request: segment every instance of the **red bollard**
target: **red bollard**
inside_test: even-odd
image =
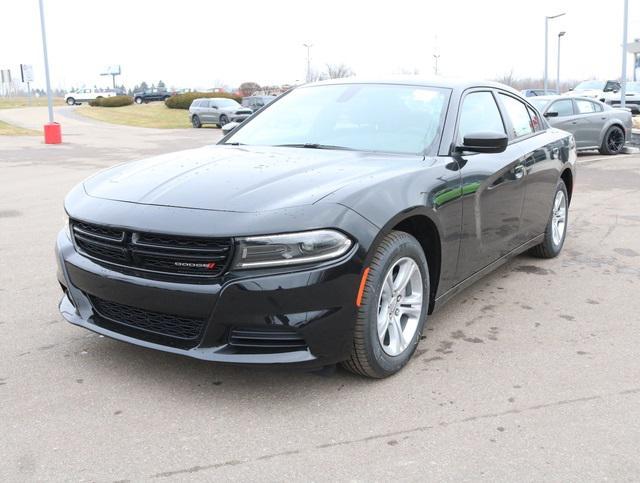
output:
[[[44,125],[44,136],[46,144],[60,144],[62,140],[61,137],[61,127],[59,123],[54,122],[52,123],[48,123]]]

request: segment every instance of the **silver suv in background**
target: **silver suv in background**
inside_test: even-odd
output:
[[[205,124],[213,124],[220,128],[230,122],[242,122],[252,114],[252,110],[242,106],[233,99],[223,98],[199,98],[192,101],[189,110],[189,116],[193,127],[198,128]]]

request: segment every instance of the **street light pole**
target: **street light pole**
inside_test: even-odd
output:
[[[557,74],[556,83],[557,93],[559,94],[561,93],[560,84],[560,62],[561,56],[560,57],[561,48],[560,50],[561,44],[561,39],[566,33],[565,31],[561,31],[558,35],[557,54]]]
[[[302,45],[307,48],[307,64],[306,83],[310,82],[311,73],[310,70],[310,50],[312,46],[313,48],[313,44],[309,43],[306,43]]]
[[[51,91],[48,58],[47,45],[45,23],[44,15],[43,0],[39,0],[39,5],[41,25],[41,33],[43,45],[44,64],[47,94],[48,106],[48,111],[49,123],[54,123],[52,95]]]
[[[626,86],[627,68],[627,54],[628,22],[628,0],[624,0],[623,30],[622,57],[621,89],[620,91],[621,99],[621,108],[625,107]]]
[[[546,96],[548,87],[548,21],[566,15],[566,13],[561,13],[553,16],[545,16],[545,56],[544,64],[545,62],[544,69],[544,92]]]

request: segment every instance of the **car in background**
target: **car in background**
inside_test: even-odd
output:
[[[172,96],[172,93],[164,89],[150,88],[152,89],[146,89],[133,92],[134,103],[139,104],[146,103],[154,101],[164,101]]]
[[[547,120],[551,126],[570,132],[574,135],[577,150],[584,150],[598,149],[602,154],[612,155],[622,153],[626,140],[630,139],[632,126],[632,116],[630,111],[625,109],[617,109],[593,99],[582,97],[552,96],[531,97],[529,100]]]
[[[614,93],[619,92],[620,88],[620,83],[616,80],[609,80],[605,81],[597,80],[588,80],[580,83],[569,91],[563,94],[564,96],[593,98],[602,101],[604,101],[606,94],[611,92]]]
[[[523,97],[530,97],[548,95],[557,95],[558,93],[559,92],[553,89],[547,89],[545,94],[545,89],[526,89],[521,91],[520,92]]]
[[[80,89],[65,94],[64,98],[67,105],[75,105],[101,98],[112,97],[118,95],[116,91],[112,89],[97,89],[86,88]]]
[[[189,117],[193,127],[198,128],[206,124],[213,124],[220,128],[230,122],[235,122],[240,123],[253,114],[251,109],[244,107],[234,100],[227,98],[218,97],[214,98],[199,98],[192,101],[189,110]]]
[[[259,96],[251,96],[243,97],[241,105],[248,108],[250,108],[254,113],[271,102],[277,97],[275,96],[271,96],[267,95],[263,96]]]
[[[640,82],[632,81],[634,82],[627,82],[625,88],[625,108],[629,108],[633,114],[640,114]],[[609,92],[605,94],[604,101],[607,104],[617,108],[621,107],[621,91],[616,91],[614,92]]]

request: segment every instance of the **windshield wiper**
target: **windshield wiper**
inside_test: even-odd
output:
[[[284,144],[276,145],[276,147],[291,147],[313,149],[317,149],[338,150],[349,150],[353,151],[355,149],[347,147],[341,146],[322,144],[316,143],[294,143],[292,144]]]
[[[244,145],[244,143],[236,142],[226,142],[221,144],[225,145],[229,145],[236,146]]]

